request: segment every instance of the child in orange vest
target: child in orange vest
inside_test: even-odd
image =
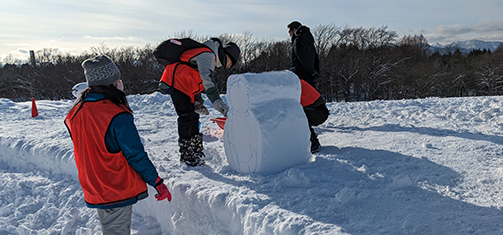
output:
[[[165,199],[171,200],[171,195],[163,181],[159,176],[155,168],[144,149],[133,121],[132,111],[128,105],[123,86],[119,69],[107,56],[99,56],[88,60],[82,63],[89,88],[84,91],[66,117],[65,122],[73,142],[75,159],[78,171],[79,181],[83,189],[85,202],[89,208],[97,208],[103,234],[130,234],[132,207],[137,201],[148,197],[147,183],[159,192],[155,196],[159,201]]]
[[[202,134],[199,130],[199,114],[209,114],[203,105],[203,101],[200,94],[204,92],[212,103],[214,108],[226,116],[229,108],[222,100],[214,80],[214,71],[218,68],[229,68],[234,65],[239,61],[240,53],[239,47],[234,43],[230,42],[225,45],[217,38],[212,38],[203,43],[207,47],[193,49],[185,51],[180,57],[182,62],[167,65],[161,78],[159,89],[163,94],[170,94],[173,103],[178,116],[178,125],[180,160],[189,166],[199,166],[205,164],[203,149]]]

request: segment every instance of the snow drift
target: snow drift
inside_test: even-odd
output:
[[[147,95],[130,95],[128,99],[134,111],[135,121],[148,153],[173,194],[172,202],[157,202],[153,196],[155,189],[149,188],[151,196],[134,206],[132,229],[134,234],[373,234],[503,234],[502,213],[503,199],[503,101],[503,97],[437,98],[410,100],[327,104],[331,114],[327,122],[316,128],[323,147],[312,162],[294,166],[274,174],[264,175],[238,173],[227,164],[223,146],[223,131],[208,119],[220,116],[217,111],[210,109],[210,115],[201,118],[207,166],[188,168],[179,163],[175,112],[169,96],[154,93]],[[85,207],[74,164],[71,140],[62,122],[73,101],[37,101],[39,116],[31,119],[31,102],[16,103],[6,99],[0,99],[0,234],[100,234],[101,229],[96,211]]]

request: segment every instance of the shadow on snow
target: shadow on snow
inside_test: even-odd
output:
[[[211,171],[200,171],[210,179],[240,187],[244,186],[268,196],[267,200],[252,202],[258,206],[257,210],[273,203],[286,210],[309,217],[316,221],[341,227],[347,232],[354,234],[464,234],[468,233],[491,234],[503,232],[503,227],[500,222],[502,214],[499,209],[482,207],[454,199],[456,192],[449,190],[463,180],[460,174],[447,167],[432,162],[425,158],[417,158],[383,150],[372,150],[355,147],[338,148],[334,146],[325,146],[317,155],[316,161],[291,168],[273,175],[263,176],[251,176],[254,182],[233,180]],[[228,174],[238,174],[230,170]],[[384,127],[388,132],[390,127]]]

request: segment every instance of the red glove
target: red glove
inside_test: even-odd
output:
[[[158,194],[155,195],[155,198],[159,201],[166,199],[170,202],[172,198],[170,193],[168,190],[167,186],[163,183],[163,179],[159,177],[158,177],[156,181],[155,188],[157,190]]]

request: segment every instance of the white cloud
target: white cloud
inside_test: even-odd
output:
[[[97,37],[88,35],[83,37],[86,39],[97,40],[102,40],[100,41],[106,40],[123,41],[144,41],[144,39],[136,37],[128,36],[130,37],[121,37],[117,36],[113,37]]]
[[[28,54],[29,52],[30,51],[25,49],[19,48],[17,51],[22,54]]]
[[[468,33],[473,31],[473,28],[471,27],[460,25],[440,25],[435,28],[435,32],[441,35],[456,35]]]
[[[318,25],[334,24],[355,27],[380,27],[387,24],[389,30],[397,31],[400,35],[411,34],[423,34],[429,42],[445,42],[464,39],[503,40],[502,0],[482,0],[475,2],[467,0],[433,1],[435,0],[397,2],[392,0],[375,1],[361,0],[350,1],[334,0],[291,1],[243,0],[216,0],[212,1],[194,0],[177,1],[171,0],[109,0],[68,1],[62,0],[24,0],[5,2],[0,11],[0,19],[9,19],[9,23],[2,26],[0,30],[0,55],[17,52],[19,47],[37,50],[44,48],[72,48],[72,51],[82,51],[103,42],[111,47],[134,46],[157,43],[178,33],[192,31],[197,36],[215,36],[227,33],[231,34],[249,32],[255,37],[263,39],[274,38],[288,40],[286,25],[295,19],[313,28]]]
[[[503,41],[503,21],[489,21],[485,22],[481,22],[473,25],[440,25],[434,28],[431,33],[426,33],[425,36],[428,40],[430,42],[448,43],[456,41],[465,40],[475,39],[484,40],[499,41]]]
[[[27,43],[5,43],[2,45],[9,46],[28,46],[31,44]]]

